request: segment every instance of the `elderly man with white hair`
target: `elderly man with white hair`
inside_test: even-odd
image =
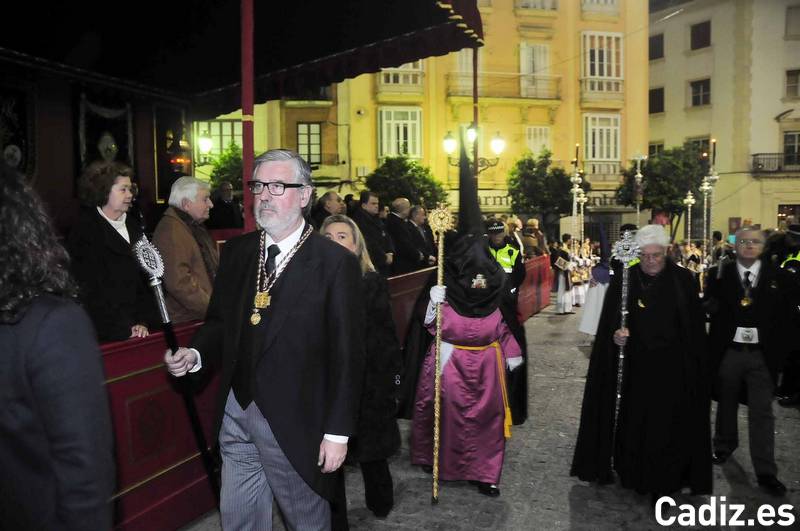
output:
[[[173,184],[168,202],[170,206],[158,224],[152,240],[163,256],[165,269],[163,281],[166,292],[166,303],[173,323],[204,319],[211,295],[213,282],[219,262],[217,246],[202,223],[208,219],[210,210],[213,206],[210,196],[210,189],[208,184],[193,177],[185,176],[176,180]]]
[[[712,488],[709,380],[703,310],[700,303],[698,286],[691,273],[667,259],[668,238],[662,225],[648,225],[637,231],[636,241],[640,247],[640,262],[630,267],[627,306],[627,327],[620,327],[621,275],[614,276],[606,296],[591,357],[584,395],[579,433],[570,474],[586,481],[609,483],[613,481],[612,463],[623,487],[651,494],[653,503],[658,497],[689,487],[694,494],[709,494]],[[615,434],[615,415],[618,359],[620,346],[624,346],[623,383]]]

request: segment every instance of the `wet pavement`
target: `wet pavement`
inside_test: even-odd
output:
[[[585,346],[587,337],[577,331],[580,315],[556,316],[552,305],[526,322],[529,356],[529,420],[522,426],[515,426],[508,444],[499,498],[489,498],[478,493],[475,487],[465,482],[445,482],[441,484],[438,505],[431,505],[431,476],[409,463],[407,438],[409,421],[401,421],[404,443],[400,453],[389,461],[395,484],[395,508],[386,519],[376,519],[365,505],[361,473],[355,468],[347,468],[348,510],[351,530],[525,530],[710,529],[731,529],[737,526],[729,526],[719,525],[682,527],[676,523],[665,528],[656,521],[650,498],[612,485],[599,487],[578,481],[568,475],[576,436],[590,348]],[[789,489],[785,498],[774,498],[758,488],[748,453],[746,408],[742,407],[739,414],[740,447],[724,466],[714,466],[714,493],[718,504],[724,495],[727,504],[744,504],[743,521],[755,518],[760,505],[769,504],[775,508],[774,520],[786,522],[790,512],[796,521],[792,526],[771,526],[782,529],[800,529],[800,410],[776,406],[776,457],[780,478]],[[184,529],[194,531],[216,531],[221,529],[218,513],[211,513]],[[711,501],[708,496],[687,495],[675,496],[677,504],[690,504],[696,508]],[[677,508],[663,512],[665,517],[687,515],[688,510]],[[277,515],[274,529],[284,529]],[[778,513],[781,504],[791,505]],[[728,508],[727,519],[736,511]]]

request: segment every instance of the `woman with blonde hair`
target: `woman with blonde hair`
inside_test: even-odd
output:
[[[359,463],[364,480],[366,505],[376,516],[382,518],[388,515],[393,506],[393,484],[387,458],[396,453],[400,446],[400,436],[396,418],[397,403],[396,396],[400,381],[401,354],[395,331],[386,281],[377,273],[368,253],[363,235],[353,220],[344,215],[333,215],[326,218],[320,226],[320,233],[354,253],[359,260],[362,269],[365,319],[365,343],[366,361],[358,423],[356,433],[348,443],[348,459]],[[347,528],[345,491],[342,481],[340,492],[332,507],[333,530]]]

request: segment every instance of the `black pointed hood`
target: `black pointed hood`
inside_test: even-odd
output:
[[[462,137],[460,154],[459,207],[458,232],[448,234],[445,240],[445,257],[444,272],[447,289],[447,301],[459,315],[466,317],[484,317],[496,310],[500,302],[500,297],[504,288],[506,274],[494,258],[489,254],[484,222],[481,215],[477,191],[477,179],[473,175]]]

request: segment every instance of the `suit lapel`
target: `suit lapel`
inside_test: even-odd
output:
[[[266,318],[256,327],[252,344],[254,365],[258,363],[263,354],[268,350],[279,334],[285,323],[290,310],[294,305],[302,304],[303,295],[309,285],[310,273],[319,266],[319,261],[315,258],[311,249],[314,245],[313,240],[317,236],[314,232],[297,252],[271,291],[272,304],[269,312],[266,313]]]
[[[233,343],[237,349],[242,348],[242,331],[246,332],[244,343],[246,349],[249,343],[256,341],[264,333],[256,333],[263,323],[255,328],[250,324],[249,317],[252,310],[255,293],[255,281],[258,265],[259,243],[259,231],[255,231],[252,238],[245,245],[246,249],[245,253],[240,253],[242,257],[242,268],[236,272],[241,275],[240,292],[229,294],[240,303],[231,305],[234,314],[231,318],[233,323],[241,323],[235,330],[235,335]]]

